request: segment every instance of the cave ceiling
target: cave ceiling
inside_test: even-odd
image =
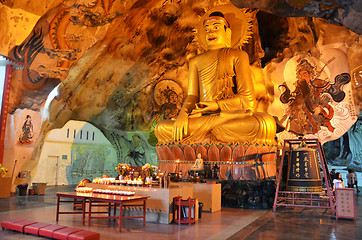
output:
[[[197,21],[205,12],[218,4],[225,4],[229,1],[180,1],[143,0],[133,1],[111,0],[101,0],[35,1],[17,0],[0,0],[1,4],[11,9],[21,9],[41,17],[32,31],[22,44],[13,46],[8,55],[28,65],[29,69],[16,73],[11,89],[10,112],[20,108],[27,108],[39,111],[44,105],[49,94],[53,90],[58,92],[52,99],[48,99],[49,118],[44,124],[43,131],[63,126],[68,120],[81,120],[90,122],[102,129],[137,130],[148,131],[152,129],[156,120],[165,116],[161,108],[158,83],[165,80],[174,85],[178,96],[177,105],[181,104],[187,90],[187,65],[189,58],[203,51],[194,39],[194,28]],[[317,44],[326,45],[344,45],[349,56],[348,61],[351,69],[360,65],[361,59],[361,42],[360,42],[362,11],[361,1],[321,0],[270,0],[238,1],[234,0],[230,2],[239,8],[248,8],[253,16],[253,38],[242,48],[249,53],[250,62],[264,68],[300,52],[318,56]],[[361,100],[356,97],[357,104]]]

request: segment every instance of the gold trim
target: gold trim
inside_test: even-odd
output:
[[[286,188],[290,191],[299,192],[322,192],[322,186],[308,187],[301,187],[293,186],[289,186]]]

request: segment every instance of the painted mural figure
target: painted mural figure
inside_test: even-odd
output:
[[[32,138],[33,138],[34,134],[33,133],[33,127],[32,120],[30,115],[28,115],[27,114],[26,119],[22,127],[22,132],[20,136],[19,137],[19,142],[23,144],[26,143],[30,143]]]
[[[322,71],[316,71],[315,67],[310,64],[307,59],[301,59],[296,68],[297,80],[295,83],[295,90],[291,93],[286,83],[279,86],[284,88],[284,92],[280,97],[281,102],[289,105],[281,121],[283,123],[287,119],[286,129],[291,132],[297,135],[302,136],[309,134],[315,134],[320,130],[322,126],[327,128],[331,132],[335,131],[330,121],[334,115],[334,110],[331,104],[332,100],[336,102],[340,102],[344,99],[345,94],[342,90],[343,85],[350,82],[350,75],[347,73],[338,74],[335,78],[335,82],[332,84],[328,81],[317,78]],[[333,61],[334,59],[329,60]]]
[[[229,23],[222,12],[212,12],[203,22],[203,27],[204,37],[203,41],[206,41],[207,51],[191,59],[189,66],[188,93],[183,106],[176,120],[167,120],[159,122],[155,130],[155,134],[160,144],[167,144],[175,142],[187,144],[194,143],[248,143],[271,144],[274,140],[276,129],[276,125],[273,117],[266,113],[260,112],[255,112],[256,101],[254,87],[250,69],[248,54],[239,48],[231,48],[231,28]]]
[[[162,104],[160,112],[163,114],[163,118],[166,119],[170,119],[174,117],[177,117],[177,115],[180,109],[178,106],[179,101],[177,93],[174,90],[170,89],[167,85],[167,87],[163,92],[163,94],[165,98],[165,103]]]
[[[304,58],[297,66],[297,77],[298,81],[295,83],[296,87],[294,91],[291,93],[286,84],[280,85],[287,89],[281,96],[280,99],[282,103],[290,103],[286,113],[283,117],[282,121],[289,117],[286,128],[297,135],[315,134],[319,131],[321,126],[327,127],[329,131],[333,132],[334,130],[330,122],[333,116],[334,112],[333,108],[329,105],[330,99],[328,95],[321,95],[322,91],[330,87],[329,83],[321,79],[315,78],[316,73],[313,66]]]

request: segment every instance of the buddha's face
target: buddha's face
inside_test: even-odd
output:
[[[206,42],[209,49],[217,49],[226,47],[230,47],[231,32],[230,28],[226,27],[223,21],[219,20],[209,20],[204,23],[205,34],[206,36]]]

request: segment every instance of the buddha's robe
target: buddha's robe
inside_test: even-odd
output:
[[[224,48],[219,50],[217,59],[208,66],[198,71],[198,78],[189,78],[188,95],[197,95],[199,102],[212,101],[217,101],[220,110],[204,114],[192,114],[191,112],[195,105],[186,101],[184,105],[189,106],[187,110],[190,114],[188,124],[188,133],[180,143],[187,144],[203,144],[210,143],[233,144],[243,144],[247,143],[270,144],[274,143],[276,128],[275,121],[273,117],[266,113],[255,113],[255,96],[252,78],[242,79],[242,75],[239,71],[244,68],[239,66],[241,62],[239,58],[242,51],[237,49]],[[174,143],[172,136],[172,128],[174,124],[175,120],[165,120],[159,122],[154,130],[159,144],[167,144]]]

